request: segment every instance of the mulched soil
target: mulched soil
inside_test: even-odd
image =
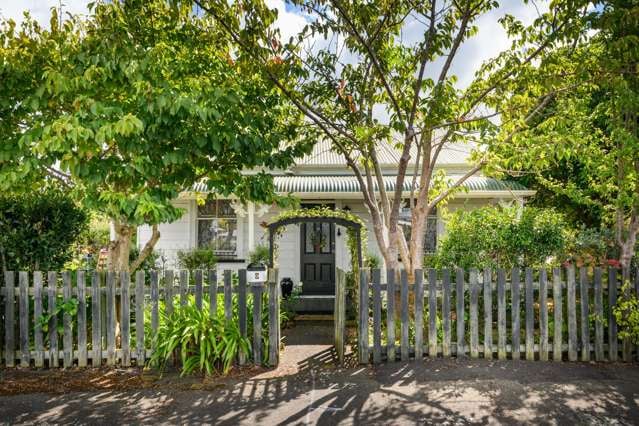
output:
[[[103,367],[98,369],[88,368],[52,369],[0,368],[0,396],[35,393],[44,393],[59,394],[77,391],[117,391],[170,388],[174,390],[207,390],[227,386],[234,382],[255,378],[281,378],[295,375],[301,379],[311,369],[319,368],[330,372],[340,368],[335,365],[335,354],[331,351],[333,327],[331,322],[316,322],[302,321],[297,326],[283,330],[286,349],[282,352],[278,368],[274,369],[253,366],[235,367],[225,376],[217,375],[210,376],[196,375],[180,377],[179,371],[173,369],[161,374],[157,371],[135,367],[127,368]],[[357,365],[357,361],[351,353],[346,356],[344,367]],[[353,333],[349,327],[348,332]]]
[[[62,370],[39,370],[15,368],[9,369],[0,369],[0,396],[34,393],[46,393],[59,394],[76,391],[98,391],[102,390],[117,391],[170,387],[184,390],[191,389],[201,390],[225,386],[228,381],[240,380],[249,378],[268,370],[264,368],[252,366],[232,369],[226,376],[209,376],[195,375],[181,378],[178,371],[171,371],[161,374],[157,371],[137,368],[111,368],[105,367],[97,369],[88,368],[84,369],[77,368]]]

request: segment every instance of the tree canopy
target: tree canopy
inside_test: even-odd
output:
[[[50,29],[44,29],[28,16],[19,29],[12,21],[3,21],[0,33],[0,183],[4,191],[32,187],[43,179],[58,179],[89,208],[102,212],[114,222],[117,238],[111,248],[113,268],[128,269],[129,238],[137,225],[173,221],[183,213],[169,202],[197,181],[205,178],[212,192],[271,203],[276,200],[271,177],[262,170],[288,167],[295,157],[306,153],[306,145],[294,143],[300,115],[275,91],[272,83],[234,59],[225,34],[208,16],[195,16],[189,6],[171,7],[165,0],[100,3],[94,4],[87,19],[72,16],[65,20],[52,8]],[[160,236],[154,225],[154,236],[133,267],[143,260]],[[256,169],[256,174],[243,175],[244,169]]]
[[[485,166],[490,158],[485,146],[494,143],[508,144],[515,133],[529,126],[546,105],[543,101],[544,93],[539,88],[529,103],[508,112],[508,119],[513,119],[514,126],[501,126],[499,101],[514,83],[530,83],[530,68],[546,60],[547,52],[568,44],[584,30],[581,19],[587,5],[579,1],[555,2],[528,27],[511,16],[505,15],[499,20],[514,42],[509,49],[476,69],[475,77],[467,87],[458,84],[452,63],[460,58],[461,47],[477,33],[479,19],[497,7],[497,2],[489,0],[437,1],[395,1],[293,0],[286,3],[305,17],[307,26],[289,39],[283,39],[277,25],[277,10],[271,10],[263,0],[195,0],[196,4],[219,23],[233,39],[238,59],[254,65],[303,113],[308,124],[304,129],[307,138],[327,138],[358,179],[363,198],[372,218],[373,231],[388,267],[397,268],[399,258],[408,271],[421,266],[428,213],[452,196],[468,178]],[[471,151],[469,171],[461,176],[445,176],[440,166],[440,156],[447,148],[460,149]],[[395,171],[395,190],[386,190],[380,159],[381,152],[389,147],[397,151],[399,159]],[[408,239],[400,224],[400,210],[411,208],[411,231]],[[556,79],[548,90],[556,90],[562,83]],[[410,195],[404,193],[404,182],[410,182]]]
[[[526,85],[514,84],[503,98],[502,109],[510,111],[536,94],[531,89],[547,91],[544,101],[549,107],[538,118],[535,126],[518,133],[508,145],[502,145],[496,151],[496,164],[509,172],[534,173],[535,178],[552,191],[600,214],[603,224],[614,229],[622,266],[628,266],[634,254],[639,226],[639,138],[637,116],[639,108],[639,80],[637,73],[639,62],[639,6],[635,1],[612,0],[604,2],[596,2],[596,7],[584,17],[584,26],[594,34],[587,39],[577,40],[570,46],[553,52],[545,66],[531,66],[530,80],[534,83]],[[549,81],[561,79],[566,90],[548,90]],[[556,173],[557,169],[566,165],[578,167],[578,173]]]

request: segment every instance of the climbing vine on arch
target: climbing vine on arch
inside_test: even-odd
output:
[[[271,224],[276,224],[281,221],[298,218],[302,219],[305,218],[319,218],[334,219],[340,219],[355,223],[359,225],[360,238],[361,246],[358,247],[357,236],[357,229],[353,226],[346,226],[347,238],[346,244],[350,254],[351,260],[351,271],[355,277],[359,275],[359,265],[358,258],[364,254],[358,252],[361,247],[367,247],[367,230],[362,219],[351,213],[343,210],[333,210],[326,207],[315,207],[308,209],[301,208],[283,211],[271,221]],[[274,227],[273,232],[274,237],[273,244],[274,257],[277,250],[277,240],[282,234],[286,225]]]

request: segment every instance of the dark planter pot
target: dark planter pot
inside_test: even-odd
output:
[[[281,280],[280,284],[281,288],[281,293],[283,298],[287,299],[291,296],[293,288],[293,282],[291,278],[286,277]]]

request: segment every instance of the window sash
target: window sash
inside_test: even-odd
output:
[[[210,247],[217,256],[233,257],[237,255],[238,245],[238,220],[229,200],[210,200],[203,206],[198,206],[197,229],[197,247],[201,248]]]

